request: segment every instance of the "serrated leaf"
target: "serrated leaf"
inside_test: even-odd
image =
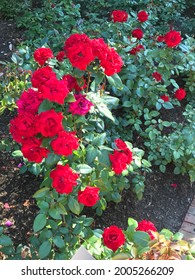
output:
[[[61,236],[54,236],[53,239],[54,244],[59,248],[61,248],[65,247],[65,243]]]
[[[44,99],[44,100],[40,105],[38,110],[38,114],[41,114],[39,113],[43,112],[50,110],[53,106],[53,103],[48,100],[49,99]]]
[[[1,235],[0,238],[0,245],[4,247],[5,246],[11,246],[13,244],[11,238],[9,236],[5,235]]]
[[[15,157],[23,157],[23,152],[22,154],[21,150],[17,150],[13,152],[12,151],[12,156]]]
[[[110,84],[111,85],[120,90],[122,90],[124,86],[118,74],[115,74],[111,76],[106,76],[108,81]]]
[[[46,224],[47,219],[45,214],[41,214],[37,215],[35,219],[33,224],[33,228],[34,232],[37,232],[44,228],[44,227]]]
[[[92,146],[88,148],[87,151],[86,159],[88,164],[92,163],[92,161],[93,163],[97,155],[97,149]]]
[[[50,153],[46,159],[45,161],[46,165],[51,166],[53,166],[57,164],[60,159],[60,156],[53,153]]]
[[[106,133],[103,133],[97,136],[93,139],[92,144],[96,146],[100,146],[104,144],[106,139]]]
[[[36,191],[34,195],[33,194],[33,198],[40,198],[45,196],[46,194],[47,192],[48,194],[49,188],[47,187],[43,188],[39,189],[41,190]]]

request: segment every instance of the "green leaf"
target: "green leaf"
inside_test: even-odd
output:
[[[76,101],[76,100],[73,93],[71,91],[65,99],[65,102],[71,103],[72,102]]]
[[[3,246],[11,246],[13,244],[11,238],[6,235],[1,235],[0,238],[0,245]]]
[[[147,168],[151,167],[151,163],[148,161],[144,159],[142,159],[142,162],[143,166]]]
[[[173,240],[178,240],[176,241],[181,240],[182,240],[184,235],[180,232],[178,232],[173,235]]]
[[[120,90],[122,90],[124,86],[119,76],[117,75],[119,74],[115,74],[111,76],[106,76],[108,81],[110,84],[111,85]]]
[[[96,104],[96,106],[101,114],[105,116],[114,122],[115,122],[115,118],[113,116],[111,112],[108,108],[106,104],[102,103],[100,104]]]
[[[106,133],[103,133],[97,136],[93,139],[92,144],[96,146],[100,146],[104,144],[106,139]]]
[[[68,206],[69,208],[74,214],[79,215],[82,209],[81,209],[80,205],[77,200],[70,196],[68,202]]]
[[[51,250],[51,242],[48,240],[47,240],[43,242],[39,248],[39,255],[40,259],[43,259],[48,256]]]
[[[22,154],[21,150],[17,150],[13,152],[12,151],[12,156],[15,157],[23,157],[23,152]]]
[[[128,101],[125,101],[122,106],[127,108],[132,106],[132,102]]]
[[[150,240],[150,236],[145,232],[139,231],[137,231],[133,233],[132,238],[134,243],[138,246],[143,248],[148,246],[148,244]]]
[[[159,110],[163,107],[162,106],[161,103],[157,102],[156,103],[156,109]]]
[[[92,169],[89,165],[85,164],[81,164],[77,165],[77,168],[76,168],[79,173],[84,174],[88,174],[92,172]]]
[[[167,102],[165,102],[161,105],[166,109],[173,109],[174,108],[172,104],[173,103]]]
[[[166,166],[162,165],[159,166],[161,167],[159,167],[161,172],[164,173],[165,173],[166,169]]]
[[[166,229],[162,229],[160,232],[160,234],[164,235],[165,239],[170,240],[173,236],[173,234],[170,230]]]
[[[52,104],[48,99],[44,99],[44,100],[40,105],[38,110],[38,114],[41,114],[39,113],[43,112],[50,110],[53,106],[53,102]]]
[[[44,214],[40,214],[38,215],[37,215],[35,219],[33,224],[33,228],[34,232],[37,232],[44,228],[44,227],[46,224],[47,219],[46,221],[46,215]]]
[[[61,248],[65,247],[65,243],[61,236],[54,236],[53,239],[54,244],[59,248]]]
[[[34,195],[33,194],[33,198],[39,198],[43,197],[48,193],[49,189],[50,188],[47,187],[43,188],[39,189],[41,190],[36,191]]]
[[[60,159],[60,156],[53,153],[50,153],[46,159],[45,162],[47,166],[53,166],[57,164]]]
[[[128,218],[128,226],[134,228],[132,229],[136,229],[138,227],[138,223],[135,219],[131,218]]]
[[[56,208],[53,207],[49,209],[49,215],[54,219],[61,219],[61,215],[60,214]]]
[[[93,163],[97,155],[97,149],[92,146],[91,146],[87,149],[87,153],[86,158],[88,164],[92,163],[92,161]]]

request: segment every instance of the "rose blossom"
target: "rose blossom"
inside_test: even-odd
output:
[[[38,88],[45,83],[50,79],[55,78],[57,78],[55,72],[53,72],[52,68],[48,66],[35,70],[31,78],[31,82],[33,87]]]
[[[140,22],[144,22],[148,20],[148,13],[147,12],[142,10],[143,11],[140,11],[137,15],[137,17]]]
[[[184,99],[186,95],[186,91],[182,88],[178,88],[180,89],[176,90],[175,94],[174,92],[174,97],[180,101],[180,100]]]
[[[181,37],[180,32],[178,32],[174,30],[170,30],[167,34],[166,32],[165,38],[165,42],[169,48],[171,48],[175,47],[180,43],[182,38]]]
[[[68,156],[72,154],[74,150],[77,150],[79,146],[78,138],[74,135],[77,133],[73,132],[62,131],[58,133],[57,138],[51,141],[51,146],[56,155]]]
[[[111,15],[112,18],[114,22],[126,22],[128,18],[128,13],[126,11],[120,10],[114,10]]]
[[[40,66],[43,66],[47,60],[54,57],[53,54],[52,50],[50,48],[46,48],[43,47],[39,48],[36,50],[35,50],[34,54],[34,58],[36,62],[38,62]]]
[[[116,52],[114,48],[108,48],[106,54],[105,52],[105,56],[101,58],[100,65],[104,68],[104,72],[107,76],[111,76],[115,74],[116,73],[120,72],[123,65],[124,64],[122,59],[120,55]]]
[[[162,76],[159,72],[155,71],[157,72],[153,72],[152,77],[154,77],[157,82],[158,80],[158,82],[162,80]]]
[[[57,53],[56,58],[59,62],[62,62],[66,56],[64,51],[61,51]]]
[[[78,191],[78,202],[85,205],[86,206],[91,207],[95,205],[100,198],[99,199],[99,194],[100,188],[88,186],[82,191]]]
[[[115,251],[125,243],[125,236],[121,228],[116,227],[118,226],[112,225],[104,230],[102,237],[103,237],[103,241],[104,245],[108,247],[110,249],[114,251]]]
[[[148,233],[150,237],[151,240],[154,239],[154,236],[151,231],[152,231],[156,232],[157,230],[155,226],[152,222],[145,220],[141,220],[143,221],[138,222],[138,228],[137,226],[136,231],[143,231]]]
[[[22,113],[29,112],[33,114],[36,114],[38,111],[38,109],[43,100],[43,98],[39,96],[38,92],[30,88],[28,90],[23,92],[20,97],[20,98],[16,103],[18,107],[18,113]]]
[[[77,185],[77,181],[76,181],[79,177],[79,175],[72,170],[68,164],[64,165],[66,166],[58,165],[57,165],[55,169],[51,171],[50,176],[52,179],[52,185],[56,190],[58,193],[63,194],[68,194],[72,192],[73,188],[73,187]]]
[[[79,92],[85,88],[86,86],[86,82],[84,78],[85,77],[81,77],[78,82],[77,79],[71,75],[69,74],[65,75],[62,78],[66,83],[69,91],[75,90],[75,92]]]
[[[59,132],[63,130],[62,122],[63,118],[63,116],[62,112],[57,113],[54,109],[53,109],[46,111],[39,114],[37,118],[37,131],[41,133],[43,136],[48,137],[52,137],[59,133]]]
[[[77,114],[78,115],[85,115],[89,112],[91,107],[94,106],[92,102],[90,102],[87,98],[86,100],[86,95],[78,94],[74,94],[76,101],[72,102],[69,103],[69,107],[68,111],[72,113],[73,115]]]
[[[67,83],[63,80],[59,80],[55,78],[51,79],[50,79],[45,83],[39,87],[39,92],[41,97],[50,100],[51,102],[55,102],[59,104],[64,104],[64,101],[67,96],[69,92],[68,88],[67,87]]]
[[[50,151],[48,149],[41,147],[41,144],[42,140],[35,138],[29,138],[22,141],[22,143],[21,151],[22,151],[24,157],[28,159],[28,161],[37,163],[41,163],[43,159],[47,157]]]
[[[143,31],[139,28],[135,29],[132,31],[132,37],[134,37],[138,39],[142,39],[143,35]]]
[[[140,44],[139,45],[133,48],[131,48],[133,49],[128,52],[132,55],[135,55],[142,50],[144,50],[144,46]]]
[[[165,101],[163,102],[168,102],[169,100],[169,96],[165,95],[163,95],[159,97],[163,100]]]

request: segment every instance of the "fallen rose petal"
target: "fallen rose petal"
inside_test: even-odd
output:
[[[8,220],[8,221],[5,222],[5,226],[10,227],[14,224],[12,222]]]
[[[5,203],[4,206],[5,209],[10,209],[10,207],[8,203]]]
[[[172,186],[170,187],[175,187],[173,188],[177,187],[177,184],[174,183],[170,185]]]

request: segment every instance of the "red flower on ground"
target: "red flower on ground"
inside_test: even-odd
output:
[[[136,28],[138,29],[134,29],[132,32],[132,37],[134,37],[138,39],[142,39],[144,33],[143,32],[140,28]]]
[[[23,139],[22,144],[21,150],[22,152],[24,157],[28,159],[28,161],[37,163],[41,163],[43,159],[47,157],[49,152],[50,152],[48,149],[41,147],[41,144],[42,140],[34,138]]]
[[[77,185],[77,181],[75,181],[79,178],[79,174],[78,174],[74,172],[73,171],[67,163],[65,166],[59,165],[57,165],[55,169],[51,171],[50,176],[52,179],[52,186],[55,188],[58,193],[63,194],[68,194],[72,192],[73,188],[73,187]]]
[[[28,90],[23,92],[20,97],[20,98],[16,103],[18,107],[18,113],[22,113],[29,112],[29,113],[36,114],[38,111],[38,109],[43,100],[44,99],[40,97],[38,93],[39,92],[34,90],[30,88]]]
[[[66,56],[64,51],[61,51],[57,53],[56,58],[59,62],[62,62]]]
[[[137,17],[137,18],[140,22],[144,22],[148,20],[148,13],[147,12],[142,10],[143,11],[138,12]]]
[[[141,220],[143,221],[138,222],[138,228],[137,226],[136,231],[143,231],[148,233],[150,237],[151,240],[154,239],[154,236],[151,231],[152,231],[156,232],[157,230],[155,226],[152,222],[145,220]]]
[[[52,50],[50,48],[46,48],[43,47],[39,48],[36,50],[35,49],[34,55],[33,55],[36,62],[39,62],[37,63],[41,66],[43,66],[47,60],[54,57]]]
[[[86,70],[88,65],[94,60],[94,57],[92,49],[91,42],[90,38],[85,34],[72,34],[65,42],[64,48],[66,56],[70,61],[73,67],[75,67],[81,70]]]
[[[61,131],[63,130],[62,122],[63,118],[63,116],[62,112],[57,113],[57,112],[53,111],[55,110],[53,109],[46,111],[39,114],[37,118],[37,131],[46,137],[53,137]]]
[[[180,100],[184,99],[186,95],[186,91],[184,89],[180,88],[177,90],[176,91],[174,94],[174,97],[180,101]]]
[[[78,202],[86,206],[91,207],[95,205],[100,198],[99,195],[100,188],[89,186],[88,186],[82,191],[78,191]]]
[[[42,98],[45,98],[53,102],[55,102],[59,104],[64,104],[64,101],[67,96],[69,92],[67,85],[64,80],[58,80],[55,78],[51,79],[49,79],[49,80],[39,87],[39,91]]]
[[[152,77],[154,77],[154,79],[158,82],[162,80],[162,76],[159,72],[155,71],[157,72],[153,72]]]
[[[86,95],[79,94],[75,94],[74,96],[76,100],[76,101],[69,103],[69,107],[68,111],[72,113],[73,115],[77,114],[78,115],[86,115],[90,110],[92,106],[94,106],[92,102],[90,102],[87,98],[86,100]]]
[[[166,34],[164,38],[165,38],[164,40],[168,47],[171,48],[175,47],[180,43],[182,39],[180,34],[181,33],[174,30],[171,30],[167,33]]]
[[[26,113],[22,113],[17,116],[10,121],[10,132],[12,136],[15,141],[21,143],[24,138],[29,138],[35,136],[37,133],[38,132],[36,126],[36,118],[33,113],[24,112]]]
[[[169,96],[165,95],[163,95],[159,97],[163,100],[165,101],[163,102],[168,102],[169,100]]]
[[[103,241],[104,245],[113,251],[115,251],[125,243],[125,236],[121,228],[118,227],[114,225],[111,226],[105,229],[104,230],[102,237],[103,237]]]
[[[126,22],[128,18],[128,13],[126,11],[120,10],[114,10],[111,14],[111,18],[112,18],[114,22]]]
[[[52,68],[48,66],[35,70],[31,78],[31,82],[33,87],[36,88],[38,88],[49,80],[55,78],[57,78],[55,72],[53,72]]]
[[[57,138],[51,141],[51,146],[56,155],[68,156],[72,154],[74,150],[77,150],[79,146],[79,139],[74,135],[77,133],[73,132],[61,131],[60,133],[59,131]]]

